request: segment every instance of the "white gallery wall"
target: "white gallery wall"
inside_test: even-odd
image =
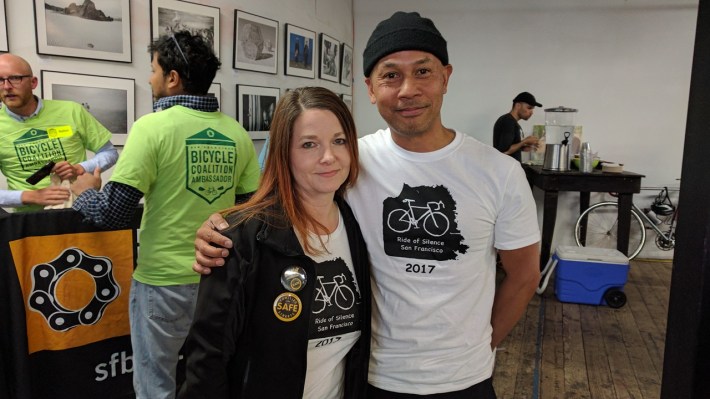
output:
[[[215,80],[221,84],[221,103],[223,112],[236,117],[236,84],[277,87],[283,92],[288,88],[307,85],[321,85],[340,93],[353,93],[354,113],[360,136],[385,126],[375,107],[370,104],[362,77],[362,53],[367,39],[377,23],[398,10],[417,11],[433,19],[449,43],[450,58],[454,71],[444,105],[443,119],[446,126],[458,129],[488,144],[492,142],[492,126],[497,117],[510,110],[512,98],[520,91],[531,91],[545,107],[565,106],[579,109],[576,120],[583,128],[584,138],[603,159],[623,163],[626,170],[644,174],[643,186],[677,186],[680,173],[698,0],[538,0],[534,1],[450,0],[435,2],[419,0],[196,0],[192,2],[220,8],[220,52],[223,65]],[[33,0],[5,0],[10,51],[28,59],[38,76],[41,69],[135,79],[136,118],[151,111],[151,96],[148,81],[150,70],[146,47],[150,40],[150,0],[131,0],[131,37],[133,62],[129,64],[36,54]],[[284,76],[284,23],[293,24],[353,45],[355,59],[353,88],[324,80]],[[279,21],[279,60],[277,75],[232,69],[234,9]],[[578,213],[577,194],[561,194],[554,246],[572,244],[572,227]],[[520,123],[528,134],[536,123],[544,125],[544,110],[538,109],[530,121]],[[653,193],[649,191],[635,198],[638,205],[647,206]],[[641,256],[669,256],[645,251]],[[543,196],[535,189],[540,210]],[[0,175],[0,189],[6,186]],[[592,202],[601,199],[593,194]]]
[[[320,32],[353,47],[353,35],[352,0],[192,0],[191,2],[220,8],[220,38],[219,49],[222,66],[214,81],[221,84],[221,111],[236,118],[236,85],[239,84],[279,88],[282,94],[286,89],[302,86],[323,86],[341,94],[352,95],[352,87],[318,78],[318,69],[314,79],[284,75],[285,43],[285,24],[291,24],[315,32],[317,42]],[[151,0],[130,0],[132,63],[126,63],[37,54],[35,35],[35,21],[34,0],[4,0],[10,52],[22,56],[32,65],[34,74],[39,77],[43,70],[135,79],[135,114],[137,118],[152,111],[152,97],[148,81],[150,74],[150,57],[146,49],[151,40]],[[277,21],[279,25],[277,74],[271,74],[233,68],[234,14],[235,9]],[[118,0],[93,0],[98,9],[107,1],[113,3]],[[66,0],[45,0],[49,4],[65,4]],[[0,188],[5,189],[7,185],[4,177],[0,175]],[[34,93],[40,97],[42,81]],[[104,181],[110,176],[111,170],[103,174]],[[87,32],[87,42],[91,42],[92,32]],[[258,152],[262,144],[260,140],[255,143]],[[80,5],[85,0],[71,0]]]
[[[449,58],[454,70],[443,105],[443,121],[446,126],[460,130],[487,144],[492,144],[492,126],[499,116],[510,111],[513,96],[522,91],[532,92],[544,107],[564,106],[578,109],[575,122],[583,126],[583,141],[588,141],[601,158],[625,164],[623,169],[645,175],[641,186],[678,186],[680,177],[698,0],[599,0],[592,2],[580,0],[477,0],[416,1],[408,0],[354,0],[355,56],[354,112],[360,135],[367,134],[385,126],[375,107],[369,103],[362,71],[362,53],[368,38],[377,23],[398,10],[417,11],[433,20],[448,42]],[[561,193],[553,249],[558,245],[572,245],[574,221],[578,215],[578,193]],[[520,122],[528,135],[535,124],[544,124],[544,110],[537,108],[531,120]],[[651,238],[640,256],[666,257],[670,255],[656,250]],[[633,197],[639,206],[648,208],[652,192]],[[542,193],[536,189],[534,193],[541,213]],[[592,195],[593,204],[602,198],[598,195]]]

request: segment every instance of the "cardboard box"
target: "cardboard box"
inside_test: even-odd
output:
[[[607,305],[603,295],[610,289],[622,291],[628,277],[629,265],[628,259],[624,254],[617,250],[587,247],[565,246],[559,246],[553,256],[557,261],[555,281],[555,290],[557,298],[563,302],[599,305]],[[625,303],[625,296],[620,293],[623,298],[623,303],[619,307]]]

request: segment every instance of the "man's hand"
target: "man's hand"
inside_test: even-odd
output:
[[[58,205],[63,203],[70,198],[70,193],[68,189],[57,186],[51,186],[43,189],[27,191],[22,191],[21,198],[23,204],[33,204],[45,206],[50,205]]]
[[[225,262],[224,258],[229,254],[228,248],[232,248],[233,242],[218,232],[227,229],[229,225],[223,217],[217,213],[213,213],[201,226],[197,231],[195,241],[196,257],[196,261],[193,265],[193,270],[198,273],[206,275],[211,273],[211,268],[216,267],[223,266]],[[212,244],[216,245],[221,247],[212,246]]]
[[[66,161],[61,161],[56,164],[52,170],[52,171],[63,180],[70,180],[75,178],[85,173],[84,168],[80,165],[72,165]]]
[[[522,146],[522,151],[535,151],[537,148],[539,140],[537,137],[533,136],[526,136],[521,142]]]
[[[102,181],[100,175],[100,167],[95,167],[93,174],[85,173],[77,177],[75,181],[71,185],[71,189],[73,193],[77,196],[81,195],[85,191],[92,188],[96,190],[100,190]]]

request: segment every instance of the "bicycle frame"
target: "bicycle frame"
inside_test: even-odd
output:
[[[387,225],[393,231],[397,233],[404,233],[408,231],[413,227],[416,229],[423,228],[426,233],[435,237],[439,237],[445,234],[449,229],[450,223],[446,215],[438,210],[445,208],[444,207],[443,201],[428,201],[425,206],[418,206],[411,204],[415,201],[411,199],[405,199],[402,201],[406,204],[406,208],[395,208],[387,215]],[[422,213],[417,216],[415,210],[419,211]]]
[[[636,205],[632,202],[631,207],[631,227],[636,226],[640,231],[640,236],[638,242],[633,247],[629,247],[628,252],[629,259],[636,257],[645,245],[648,226],[656,233],[655,243],[658,248],[665,251],[673,249],[675,245],[675,226],[677,219],[678,207],[675,208],[670,220],[665,222],[669,226],[665,232],[661,229],[660,224],[656,225],[649,216]],[[611,201],[604,201],[591,206],[581,214],[577,220],[575,227],[575,239],[578,246],[585,246],[587,243],[587,229],[590,215],[599,215],[608,214],[611,206],[618,213],[618,203]],[[618,227],[618,215],[613,216],[609,215],[595,221],[594,244],[599,244],[605,248],[612,248],[604,237],[615,238]],[[603,212],[600,214],[596,212]]]
[[[327,307],[334,305],[343,310],[348,310],[355,304],[355,296],[352,290],[346,283],[346,276],[342,273],[339,275],[333,276],[333,280],[329,282],[323,282],[324,276],[318,276],[317,280],[320,286],[315,287],[316,293],[312,310],[313,314],[319,314]],[[329,293],[327,287],[332,286],[332,289]]]
[[[672,233],[675,226],[675,213],[673,216],[670,227],[668,231],[668,235],[658,228],[658,226],[652,222],[648,216],[639,208],[634,204],[632,202],[632,210],[636,212],[639,217],[644,221],[645,225],[649,226],[660,236],[669,241],[674,243],[675,241]]]
[[[650,208],[657,208],[656,212],[665,218],[661,220],[655,220],[632,202],[630,212],[630,226],[627,256],[630,260],[639,255],[646,243],[648,227],[656,233],[655,244],[660,250],[667,251],[672,250],[675,246],[675,233],[678,214],[678,205],[673,205],[668,196],[668,187],[663,187]],[[603,248],[618,248],[618,239],[619,203],[615,201],[603,201],[592,205],[582,212],[577,219],[574,230],[575,240],[578,246],[597,246]],[[592,220],[593,229],[591,233],[593,239],[590,244],[587,228]],[[662,224],[668,225],[664,232]],[[631,230],[635,231],[632,241]],[[614,193],[609,193],[614,197]]]
[[[338,290],[339,286],[343,285],[343,277],[339,276],[334,276],[333,281],[329,282],[323,282],[323,276],[318,276],[317,280],[321,286],[317,289],[321,289],[324,301],[328,304],[331,304],[331,299]],[[331,286],[334,288],[328,294],[328,289],[326,288]],[[338,278],[340,282],[336,281]]]
[[[418,226],[418,223],[430,215],[435,211],[440,210],[443,206],[443,201],[433,202],[427,202],[427,206],[421,206],[411,205],[414,200],[408,199],[403,201],[408,205],[409,209],[407,213],[410,221],[414,226]],[[424,211],[419,217],[416,216],[414,210],[416,209]]]

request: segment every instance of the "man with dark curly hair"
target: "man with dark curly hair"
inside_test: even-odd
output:
[[[175,377],[178,353],[183,344],[192,320],[197,296],[199,276],[192,272],[194,231],[209,214],[234,205],[236,195],[248,195],[257,188],[260,173],[254,148],[246,131],[232,118],[219,112],[216,97],[206,95],[220,64],[211,47],[201,36],[184,31],[162,37],[149,46],[152,73],[150,80],[154,101],[154,113],[143,116],[134,123],[112,176],[102,191],[98,169],[92,174],[85,174],[71,187],[78,197],[74,205],[87,219],[100,226],[116,228],[126,225],[139,205],[139,200],[146,196],[141,229],[141,247],[130,290],[130,316],[133,362],[134,387],[137,398],[175,398]]]

